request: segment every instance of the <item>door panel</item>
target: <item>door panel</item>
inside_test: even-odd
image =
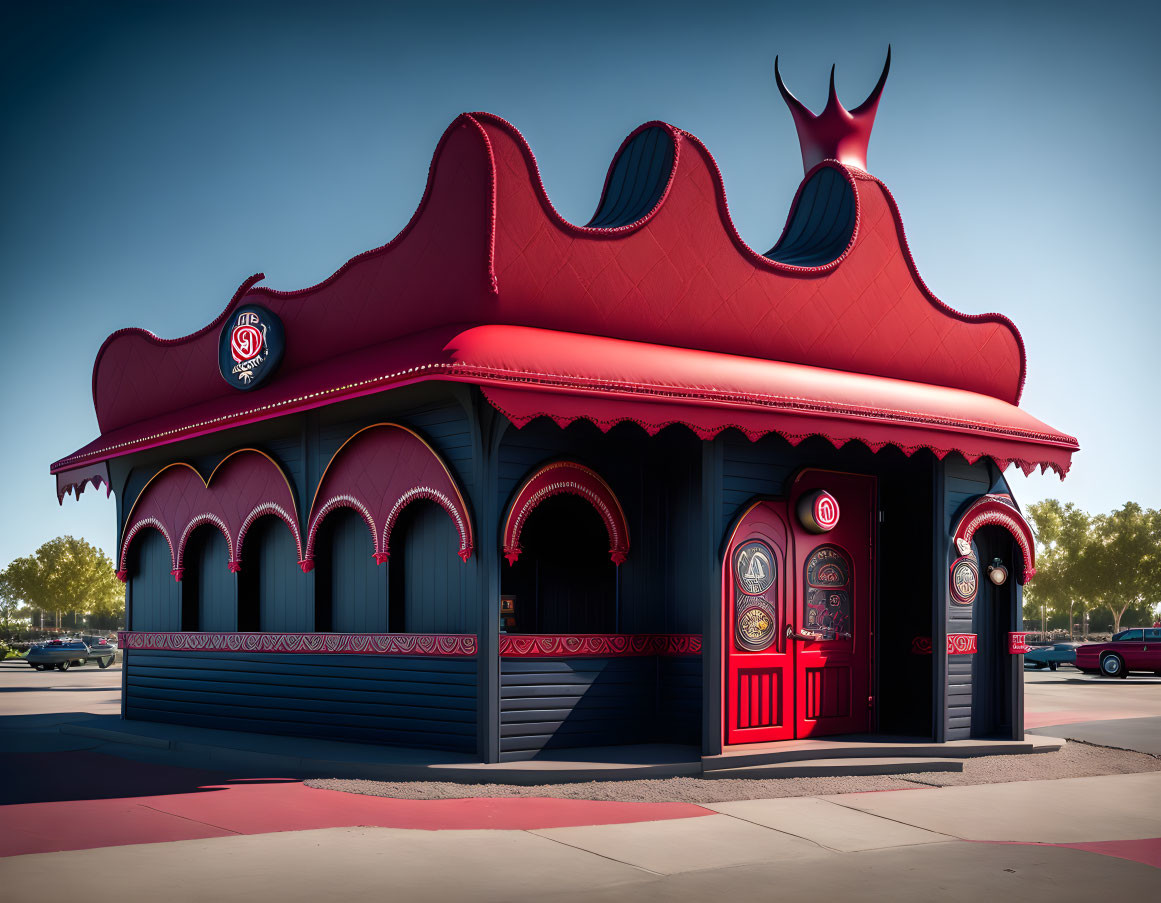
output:
[[[788,533],[781,503],[759,502],[742,517],[729,544],[723,569],[723,640],[725,647],[725,743],[761,742],[794,738],[793,679],[793,654],[784,635],[786,619],[786,558]]]
[[[828,532],[811,532],[792,514],[793,603],[788,607],[798,635],[791,639],[795,669],[796,737],[865,732],[872,728],[870,689],[874,573],[872,544],[875,533],[875,481],[873,477],[816,470],[802,471],[792,488],[787,511],[797,513],[801,497],[823,489],[838,501],[839,520]]]

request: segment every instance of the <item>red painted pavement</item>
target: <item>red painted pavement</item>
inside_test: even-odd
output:
[[[1009,841],[969,841],[967,842],[1009,845],[1020,845],[1068,848],[1137,862],[1161,869],[1161,838],[1148,838],[1144,839],[1067,843],[1048,843]]]
[[[7,829],[0,833],[0,856],[227,836],[354,826],[369,826],[430,830],[453,829],[528,829],[626,823],[713,815],[712,811],[687,803],[633,803],[533,798],[492,798],[416,801],[375,797],[310,788],[298,782],[254,782],[203,787],[194,792],[147,796],[16,804],[0,807],[0,818]]]

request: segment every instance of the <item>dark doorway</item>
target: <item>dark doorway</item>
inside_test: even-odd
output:
[[[501,593],[511,604],[511,620],[506,629],[511,633],[573,634],[618,632],[618,573],[609,556],[609,536],[600,517],[587,501],[572,495],[560,495],[545,500],[529,517],[520,536],[522,553],[515,565],[502,564]]]
[[[880,733],[925,738],[934,738],[932,627],[933,536],[932,483],[929,474],[913,466],[880,476],[880,509],[878,570],[879,574],[876,708]]]
[[[973,631],[977,637],[977,652],[973,658],[971,731],[973,737],[1011,739],[1017,736],[1013,715],[1017,709],[1015,694],[1019,687],[1014,669],[1019,659],[1008,652],[1008,633],[1016,629],[1016,612],[1022,563],[1015,541],[1005,529],[993,526],[981,529],[974,537],[980,568],[979,592],[973,607]],[[989,565],[997,558],[1008,573],[1004,584],[995,585],[989,577]]]

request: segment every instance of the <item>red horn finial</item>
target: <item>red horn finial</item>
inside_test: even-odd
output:
[[[865,170],[868,144],[879,102],[889,71],[891,59],[891,49],[889,44],[884,66],[877,83],[865,101],[851,111],[846,110],[838,98],[835,86],[835,67],[832,66],[827,104],[820,114],[815,115],[787,89],[780,75],[777,55],[775,61],[775,74],[777,86],[792,115],[800,141],[804,170],[808,171],[823,160],[830,159]]]

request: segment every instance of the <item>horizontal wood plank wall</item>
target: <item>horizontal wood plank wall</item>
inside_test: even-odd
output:
[[[502,762],[530,758],[542,749],[611,745],[663,741],[696,743],[700,732],[701,658],[640,657],[535,659],[501,659],[500,703],[501,719],[500,752]]]
[[[125,714],[128,719],[158,721],[219,729],[313,737],[468,752],[475,751],[476,667],[474,659],[344,655],[302,655],[134,650],[130,654],[125,687]]]
[[[658,741],[696,745],[700,745],[701,739],[703,661],[700,656],[663,656],[658,658],[658,694],[657,699],[658,713],[655,736]]]
[[[989,491],[993,479],[986,462],[981,461],[971,466],[957,456],[949,456],[944,463],[945,535],[950,535],[966,502]],[[973,665],[974,655],[955,655],[947,657],[946,740],[968,739],[971,735],[971,724]],[[952,603],[948,587],[949,575],[947,562],[943,568],[943,584],[947,607],[947,633],[973,633],[973,607]]]

